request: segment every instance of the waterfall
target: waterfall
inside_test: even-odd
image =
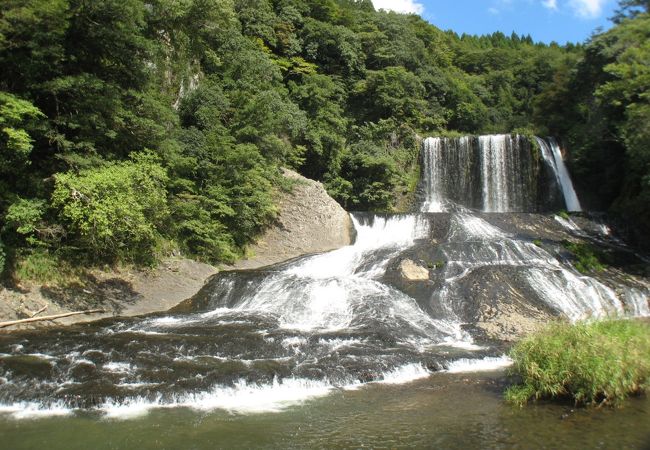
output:
[[[506,212],[510,210],[509,193],[513,179],[512,174],[515,169],[511,156],[514,156],[512,149],[516,147],[516,143],[512,141],[512,137],[505,135],[489,135],[479,137],[479,146],[481,158],[482,180],[482,188],[483,210],[487,212]]]
[[[650,316],[648,284],[634,280],[598,279],[579,273],[568,261],[560,242],[567,234],[581,240],[588,237],[572,221],[533,214],[498,214],[494,212],[533,211],[545,208],[542,200],[569,180],[559,168],[552,141],[542,143],[538,160],[530,141],[520,136],[494,135],[453,139],[431,138],[424,141],[423,210],[438,214],[350,214],[357,235],[354,244],[326,253],[305,256],[257,270],[221,272],[212,277],[197,294],[170,311],[141,317],[109,319],[75,328],[1,336],[0,347],[0,413],[19,419],[93,411],[109,418],[131,418],[157,408],[183,407],[200,411],[223,410],[244,414],[278,411],[339,390],[356,389],[367,383],[400,384],[427,377],[434,371],[458,372],[503,367],[512,361],[502,356],[503,342],[531,331],[529,322],[538,325],[554,317],[577,320],[614,315]],[[491,213],[474,213],[471,208]]]
[[[423,170],[421,189],[423,198],[420,210],[424,212],[439,212],[452,210],[458,205],[486,212],[536,212],[556,210],[563,207],[573,211],[581,210],[558,146],[555,140],[535,138],[540,150],[541,158],[536,157],[531,141],[520,135],[487,135],[478,137],[442,138],[429,138],[424,141],[422,158]],[[558,205],[555,199],[565,198],[563,204]],[[545,173],[552,174],[546,180]]]
[[[564,163],[559,146],[554,138],[549,138],[550,147],[551,147],[557,172],[562,190],[565,199],[566,205],[568,211],[580,211],[582,210],[567,169]]]
[[[441,212],[447,209],[449,201],[468,204],[467,206],[474,206],[473,195],[476,177],[472,170],[475,151],[470,137],[466,136],[457,139],[429,138],[424,141],[423,164],[423,184],[425,192],[425,199],[420,211],[427,212]]]
[[[357,236],[354,244],[331,252],[307,256],[258,270],[222,272],[213,277],[183,308],[149,316],[107,320],[74,328],[2,336],[0,343],[0,415],[8,414],[17,419],[91,412],[115,419],[129,419],[159,408],[189,408],[200,411],[223,410],[244,414],[277,411],[343,389],[359,389],[366,383],[400,384],[430,376],[433,371],[457,372],[498,368],[511,362],[500,356],[504,349],[474,332],[482,326],[514,326],[521,318],[516,311],[547,311],[547,317],[562,316],[572,320],[616,314],[649,315],[647,287],[610,287],[595,279],[578,273],[557,254],[534,245],[530,237],[505,229],[509,215],[462,213],[383,215],[356,213],[351,216]],[[412,281],[400,270],[408,259],[429,276]],[[500,313],[507,323],[499,322],[494,312]],[[492,142],[494,154],[503,150]],[[526,223],[518,230],[530,230]]]
[[[567,169],[564,163],[559,146],[554,138],[548,138],[548,142],[538,137],[535,137],[537,143],[538,143],[543,160],[548,167],[552,168],[557,182],[561,188],[567,211],[580,211],[582,210]]]

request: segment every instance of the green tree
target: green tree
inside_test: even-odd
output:
[[[121,258],[133,261],[145,262],[153,260],[157,245],[161,237],[161,230],[168,218],[167,195],[165,184],[168,180],[166,171],[150,153],[132,153],[131,160],[118,163],[110,163],[98,168],[84,170],[77,173],[61,173],[56,175],[55,186],[52,196],[52,206],[57,209],[60,218],[71,234],[69,238],[70,243],[87,251],[89,255],[105,260],[114,260]]]
[[[304,137],[306,147],[305,160],[301,167],[301,171],[310,178],[322,179],[326,173],[338,170],[341,156],[345,145],[348,120],[343,109],[347,95],[344,86],[334,78],[326,75],[316,74],[303,76],[300,84],[293,82],[289,83],[292,97],[303,111],[307,113],[308,120]]]
[[[390,67],[377,71],[369,71],[366,79],[359,82],[355,87],[355,99],[364,105],[363,118],[369,121],[375,122],[381,119],[393,118],[399,121],[405,121],[416,124],[422,121],[427,115],[427,104],[424,98],[425,90],[417,76],[401,66],[396,67]]]
[[[26,166],[30,164],[30,154],[33,148],[33,139],[30,133],[37,128],[39,120],[45,118],[44,114],[30,102],[5,92],[0,92],[0,173],[5,177],[11,177],[22,170]]]
[[[0,3],[0,63],[3,75],[0,79],[0,89],[25,95],[38,90],[41,83],[61,74],[66,60],[65,38],[69,25],[69,0],[7,0]]]

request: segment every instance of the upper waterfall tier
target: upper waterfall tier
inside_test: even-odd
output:
[[[421,211],[430,212],[447,211],[454,204],[489,212],[536,212],[551,211],[565,208],[572,211],[580,211],[580,205],[563,162],[559,147],[553,138],[547,141],[535,137],[536,146],[526,137],[518,135],[488,135],[475,137],[469,136],[457,138],[428,138],[424,141],[422,156],[422,177],[420,191],[422,196]]]

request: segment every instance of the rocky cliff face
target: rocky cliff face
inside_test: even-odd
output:
[[[284,169],[284,176],[296,182],[291,192],[282,194],[279,203],[280,212],[274,225],[270,226],[249,249],[250,257],[237,262],[230,268],[237,269],[253,269],[291,259],[305,254],[324,252],[348,245],[352,242],[353,226],[347,212],[334,200],[329,196],[321,183],[306,178],[291,170]]]

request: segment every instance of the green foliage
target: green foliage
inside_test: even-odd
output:
[[[398,182],[397,168],[393,160],[386,155],[377,154],[372,143],[365,142],[358,145],[363,145],[365,149],[348,152],[343,155],[339,175],[325,182],[329,193],[347,209],[362,211],[385,211],[390,210],[394,196],[393,192]]]
[[[5,216],[5,230],[9,229],[14,231],[19,235],[23,236],[27,243],[35,246],[43,244],[43,241],[38,237],[39,233],[43,228],[43,217],[47,206],[45,200],[35,199],[19,199],[10,205]]]
[[[376,122],[382,119],[393,118],[398,121],[410,121],[417,124],[421,123],[425,118],[427,105],[424,99],[425,91],[424,87],[416,75],[401,67],[388,67],[382,70],[368,72],[366,79],[358,83],[354,93],[360,100],[366,103],[364,115],[368,121]]]
[[[312,178],[322,178],[327,172],[336,171],[339,167],[340,161],[346,142],[345,136],[348,127],[349,119],[345,114],[343,106],[347,96],[344,85],[333,77],[319,74],[312,74],[302,77],[300,85],[294,81],[288,82],[292,97],[307,115],[307,123],[304,138],[304,143],[307,149],[300,169],[303,173]]]
[[[650,225],[650,145],[647,67],[648,43],[647,4],[633,0],[622,2],[617,25],[584,47],[535,44],[529,36],[510,35],[462,36],[440,30],[417,16],[374,10],[370,1],[309,0],[111,0],[96,2],[77,0],[10,0],[0,3],[0,115],[0,217],[6,224],[2,236],[9,254],[65,248],[69,257],[87,256],[90,260],[153,258],[160,240],[176,243],[185,254],[213,262],[234,260],[276,213],[273,198],[281,166],[293,167],[307,176],[324,182],[331,194],[348,209],[403,210],[411,205],[418,178],[418,138],[434,132],[438,135],[541,130],[562,137],[573,154],[573,173],[607,203]],[[147,148],[160,157],[158,162],[130,159],[131,150]],[[148,192],[137,191],[134,183],[148,181]],[[114,200],[102,196],[101,190],[115,194]],[[135,167],[145,168],[138,179]]]
[[[599,258],[596,249],[588,243],[579,243],[567,241],[566,240],[561,243],[567,250],[571,252],[575,259],[574,265],[577,270],[582,273],[588,273],[594,271],[598,272],[602,271],[605,267]]]
[[[28,130],[33,129],[36,121],[44,117],[43,113],[31,103],[6,92],[0,92],[0,173],[7,174],[29,164],[29,156],[33,148],[33,140]]]
[[[84,170],[77,174],[71,172],[57,174],[55,182],[55,187],[52,197],[52,206],[58,210],[60,219],[66,224],[73,235],[73,243],[102,259],[113,260],[117,258],[143,262],[153,259],[156,245],[160,238],[160,230],[169,216],[166,200],[166,191],[167,173],[150,153],[136,153],[131,155],[131,160],[118,163],[110,163],[100,168]]]
[[[505,394],[507,401],[517,405],[523,405],[531,399],[550,398],[570,398],[577,404],[618,404],[630,394],[642,393],[650,387],[650,327],[647,323],[624,320],[611,320],[571,325],[558,323],[517,343],[509,353],[514,362],[514,372],[522,378],[521,384],[510,387]]]

